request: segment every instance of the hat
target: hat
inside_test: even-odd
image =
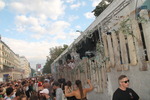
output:
[[[42,82],[38,82],[38,85],[39,87],[42,86]]]
[[[49,82],[49,79],[45,79],[44,82]]]
[[[44,89],[41,91],[39,92],[42,93],[49,94],[49,90],[48,89]]]

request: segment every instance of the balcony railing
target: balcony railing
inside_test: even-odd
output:
[[[24,70],[16,68],[6,68],[2,69],[4,70],[0,69],[0,72],[19,72],[24,73]]]

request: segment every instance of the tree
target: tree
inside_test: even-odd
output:
[[[50,67],[53,61],[51,59],[49,60],[48,58],[45,64],[43,69],[43,73],[51,73],[51,67]]]
[[[111,4],[113,0],[102,0],[96,7],[92,12],[94,12],[94,14],[97,18],[110,4]]]
[[[43,73],[51,73],[51,65],[56,58],[69,46],[64,44],[62,48],[62,46],[58,46],[50,48],[50,52],[48,53],[50,53],[48,57],[47,55],[47,59],[43,69]]]

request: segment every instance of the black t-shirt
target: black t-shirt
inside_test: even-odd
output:
[[[113,97],[113,99],[111,100],[139,100],[139,97],[132,89],[128,88],[124,91],[119,88],[114,92]]]
[[[61,78],[57,80],[59,81],[57,82],[61,83],[65,83],[65,79],[63,78]]]

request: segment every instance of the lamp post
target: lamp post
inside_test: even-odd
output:
[[[78,30],[76,30],[77,33],[78,31],[81,35],[85,32]]]
[[[80,40],[83,38],[84,34],[84,32],[79,30],[77,30],[75,31],[80,33],[80,36],[77,38]]]

